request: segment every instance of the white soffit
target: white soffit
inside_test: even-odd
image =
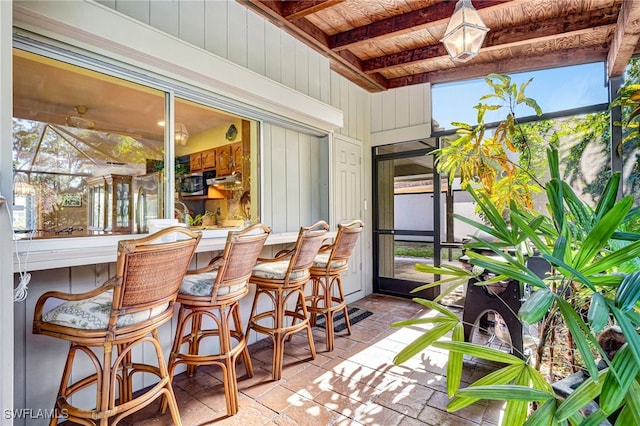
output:
[[[56,1],[15,1],[14,6],[14,26],[110,58],[183,82],[240,102],[288,121],[294,121],[329,133],[343,126],[343,112],[340,110],[209,52],[124,15],[116,11],[96,3],[83,1],[62,2]]]

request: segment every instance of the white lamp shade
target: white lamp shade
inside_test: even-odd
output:
[[[449,54],[454,61],[465,62],[476,56],[480,49],[486,34],[489,30],[484,24],[478,13],[473,7],[470,0],[459,0],[456,6],[453,14],[448,24],[442,41]]]

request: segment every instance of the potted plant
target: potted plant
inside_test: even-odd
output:
[[[502,424],[507,425],[536,424],[598,424],[617,412],[616,424],[640,424],[640,338],[637,331],[640,326],[640,233],[632,232],[640,214],[637,209],[632,209],[633,197],[617,198],[621,174],[612,175],[594,209],[583,202],[560,176],[557,149],[552,146],[546,149],[550,180],[545,186],[548,215],[541,215],[513,198],[503,211],[504,199],[484,190],[469,189],[485,222],[457,217],[493,238],[489,239],[475,237],[464,247],[483,250],[493,256],[467,251],[473,270],[447,265],[441,267],[421,266],[422,270],[444,277],[438,281],[416,288],[415,292],[444,284],[450,286],[434,300],[413,299],[418,303],[437,312],[436,316],[396,322],[395,327],[429,324],[434,326],[398,353],[394,360],[399,365],[430,346],[448,350],[447,391],[451,399],[447,409],[456,411],[482,399],[505,400],[506,406]],[[463,323],[455,312],[439,303],[446,295],[472,278],[477,279],[485,269],[498,275],[489,281],[480,281],[475,285],[486,285],[503,280],[515,280],[532,292],[517,314],[524,324],[539,323],[539,341],[535,357],[520,357],[464,340]],[[545,376],[540,372],[541,360],[555,326],[562,326],[576,346],[578,361],[589,376],[566,398],[556,394]],[[466,387],[461,386],[464,354],[497,362],[505,365]],[[599,334],[610,325],[618,326],[626,342],[611,359],[598,341]],[[551,272],[542,278],[527,266],[527,257],[536,252],[551,265]],[[586,415],[581,408],[594,400],[598,400],[598,409]],[[595,360],[601,358],[606,368],[599,369]]]

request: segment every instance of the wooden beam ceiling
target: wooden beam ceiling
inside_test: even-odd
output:
[[[442,82],[481,77],[492,72],[507,73],[607,60],[609,76],[621,74],[632,55],[637,52],[640,39],[640,0],[477,0],[472,3],[490,28],[479,54],[468,63],[453,63],[439,40],[456,5],[456,0],[323,0],[295,1],[273,0],[236,0],[261,15],[329,59],[331,69],[371,92],[413,84]]]

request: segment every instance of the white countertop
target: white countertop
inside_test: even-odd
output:
[[[111,235],[107,236],[37,239],[24,239],[16,241],[17,256],[14,256],[13,273],[86,265],[115,262],[117,258],[117,245],[119,240],[144,237],[148,234],[131,234],[129,235]],[[215,230],[202,230],[203,236],[195,252],[203,252],[223,250],[229,229],[217,229]],[[274,245],[291,243],[296,241],[298,232],[289,232],[269,235],[265,245]],[[327,238],[335,237],[335,232],[328,232]]]

